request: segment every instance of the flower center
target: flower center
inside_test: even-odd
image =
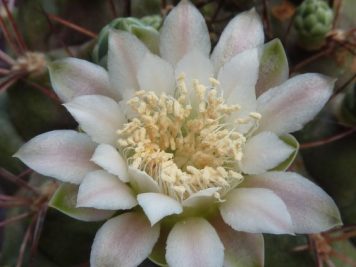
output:
[[[128,160],[128,164],[147,173],[158,183],[161,192],[173,197],[178,200],[182,201],[198,191],[214,187],[220,189],[214,196],[220,200],[220,195],[241,182],[243,177],[239,167],[239,163],[243,156],[243,150],[248,134],[256,128],[261,115],[253,112],[246,118],[240,118],[230,125],[226,122],[228,117],[240,111],[240,105],[226,105],[222,97],[218,95],[218,80],[210,78],[211,88],[207,88],[196,80],[193,82],[194,92],[194,99],[189,99],[184,76],[182,74],[177,80],[176,96],[172,97],[165,94],[157,95],[151,91],[138,91],[135,96],[127,102],[138,115],[117,132],[119,136],[118,146]],[[243,124],[249,127],[247,134],[242,134],[236,129]]]

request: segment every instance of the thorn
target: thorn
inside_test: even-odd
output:
[[[87,36],[92,38],[96,38],[97,36],[97,34],[80,26],[75,24],[71,22],[61,18],[53,14],[47,14],[48,18],[57,22],[65,26],[74,30]]]

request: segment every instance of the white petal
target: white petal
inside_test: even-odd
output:
[[[122,96],[126,100],[132,97],[135,91],[139,88],[136,76],[140,63],[148,51],[147,47],[136,37],[128,32],[112,30],[109,35],[108,65],[108,70],[111,84]]]
[[[161,56],[173,65],[175,65],[186,54],[196,49],[201,51],[204,54],[208,56],[211,48],[210,39],[207,26],[203,17],[195,6],[189,2],[184,0],[179,3],[169,14],[165,20],[161,30],[160,39],[160,50]]]
[[[120,181],[117,177],[106,172],[102,170],[98,170],[87,174],[84,179],[80,185],[77,200],[77,207],[88,207],[100,209],[112,210],[116,210],[129,209],[137,205],[137,201],[133,194],[132,190],[124,183]]]
[[[273,168],[277,166],[289,157],[294,150],[293,148],[278,138],[278,136],[271,132],[262,132],[249,139],[246,144],[244,149],[243,158],[241,162],[241,168],[244,173],[251,174],[256,174],[264,172]]]
[[[188,207],[198,207],[211,204],[215,200],[214,195],[220,188],[216,187],[212,187],[210,188],[201,190],[191,195],[186,199],[182,202],[183,206]]]
[[[71,130],[56,130],[39,135],[35,137],[22,146],[14,156],[18,158],[35,171],[46,176],[50,176],[63,181],[77,184],[81,182],[85,175],[89,172],[97,169],[97,167],[94,163],[90,162],[90,158],[95,149],[95,145],[86,134],[81,133]]]
[[[49,64],[49,71],[52,85],[54,90],[61,100],[65,102],[69,101],[78,96],[95,94],[108,96],[117,99],[120,97],[116,92],[111,92],[108,74],[105,69],[100,66],[94,64],[87,61],[75,58],[67,58],[55,61]]]
[[[320,74],[309,73],[296,76],[290,79],[281,85],[267,91],[258,98],[258,112],[262,114],[262,118],[260,124],[259,131],[272,131],[279,135],[296,131],[302,128],[304,124],[311,120],[322,108],[331,95],[335,80]]]
[[[176,214],[180,214],[183,210],[183,209],[180,203],[169,196],[157,193],[142,193],[137,196],[138,203],[143,209],[146,215],[150,221],[152,225],[156,224],[160,220],[169,215]]]
[[[339,212],[334,202],[321,188],[305,178],[296,173],[286,172],[269,172],[256,176],[248,177],[243,184],[243,186],[254,187],[260,187],[270,189],[284,201],[292,218],[293,226],[293,231],[296,233],[313,233],[325,231],[335,226],[342,225]]]
[[[123,266],[128,267],[133,267],[137,266],[148,257],[159,236],[160,227],[156,224],[153,228],[143,214],[139,213],[125,213],[107,221],[98,231],[95,237],[90,256],[90,266],[93,267],[119,267]]]
[[[157,182],[153,180],[153,178],[146,173],[133,167],[129,167],[128,171],[129,173],[129,177],[131,186],[139,193],[154,192],[158,193],[159,192],[159,188]]]
[[[115,175],[119,177],[120,180],[124,182],[128,182],[129,180],[128,175],[127,164],[125,160],[114,147],[111,146],[106,144],[100,144],[96,149],[91,159],[91,161],[92,161],[110,173]]]
[[[238,104],[242,107],[243,111],[254,111],[256,106],[256,101],[255,86],[258,78],[259,68],[259,52],[257,48],[253,48],[243,52],[235,56],[219,70],[218,79],[220,81],[226,103],[231,104]]]
[[[210,221],[216,230],[225,248],[224,255],[224,267],[260,267],[264,266],[264,240],[262,234],[255,234],[247,233],[236,231],[223,222],[224,221],[220,218]]]
[[[137,76],[140,88],[140,90],[152,91],[159,95],[162,93],[165,93],[171,95],[173,94],[175,87],[175,80],[173,67],[169,63],[157,56],[150,53],[147,53],[139,67]]]
[[[94,95],[88,95],[86,96],[81,96],[74,99],[71,102],[64,104],[67,109],[78,122],[81,127],[86,133],[90,135],[95,142],[99,143],[116,144],[118,137],[116,131],[124,125],[127,121],[118,104],[112,99],[104,96]]]
[[[251,9],[250,11],[244,12],[238,15],[232,20],[229,23],[224,30],[222,34],[218,43],[213,51],[211,58],[215,68],[216,72],[227,62],[234,56],[242,51],[256,47],[264,43],[264,35],[262,22],[260,18],[255,9]]]
[[[193,102],[192,105],[194,105],[196,95],[193,89],[193,80],[197,80],[201,83],[207,86],[210,85],[209,78],[213,77],[214,72],[212,64],[208,57],[204,54],[198,50],[193,50],[193,51],[185,55],[178,63],[176,67],[175,74],[176,78],[183,74],[185,75],[185,82],[190,95],[191,102]]]
[[[224,248],[214,228],[203,218],[190,218],[176,224],[168,235],[166,251],[166,258],[167,262],[170,267],[199,267],[197,266],[206,267],[220,267],[223,265],[224,253]]]
[[[240,231],[252,233],[291,234],[293,230],[291,218],[286,206],[282,200],[275,194],[271,190],[259,188],[237,188],[230,192],[227,197],[226,202],[222,203],[220,210],[222,216],[225,222],[230,225],[234,229]]]

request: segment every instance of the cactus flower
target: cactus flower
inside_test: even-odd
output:
[[[77,121],[82,131],[58,130],[39,135],[24,145],[15,155],[35,171],[67,183],[78,184],[76,207],[90,213],[86,220],[107,220],[97,232],[92,248],[90,260],[91,266],[138,266],[147,256],[160,265],[193,267],[200,266],[263,266],[264,256],[263,233],[278,234],[312,233],[326,230],[341,224],[339,212],[333,200],[318,186],[296,173],[285,171],[297,150],[296,141],[288,134],[299,129],[320,111],[332,93],[334,79],[318,74],[304,74],[288,79],[288,67],[284,51],[278,39],[265,44],[262,22],[254,9],[237,15],[227,26],[212,53],[208,30],[203,17],[189,1],[182,1],[167,15],[160,33],[160,55],[155,55],[131,33],[112,30],[109,36],[108,70],[84,60],[69,58],[53,62],[50,67],[51,81],[54,89],[68,110]],[[112,218],[115,211],[121,212]]]

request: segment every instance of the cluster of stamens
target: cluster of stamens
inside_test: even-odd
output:
[[[195,80],[193,84],[197,104],[192,107],[185,82],[184,74],[177,79],[176,97],[172,97],[162,93],[159,97],[153,91],[138,91],[135,96],[128,103],[133,110],[137,113],[136,117],[117,132],[119,136],[118,147],[127,159],[129,165],[146,172],[157,182],[162,193],[169,195],[180,201],[201,190],[213,187],[218,188],[220,193],[216,193],[215,197],[220,199],[220,194],[241,182],[243,178],[238,166],[243,156],[243,149],[247,136],[224,124],[224,118],[240,111],[240,105],[225,105],[223,98],[218,95],[218,80],[210,78],[211,88],[207,89],[204,85]],[[248,118],[237,119],[236,124],[254,121],[252,128],[256,126],[260,117],[258,113],[251,113]]]

